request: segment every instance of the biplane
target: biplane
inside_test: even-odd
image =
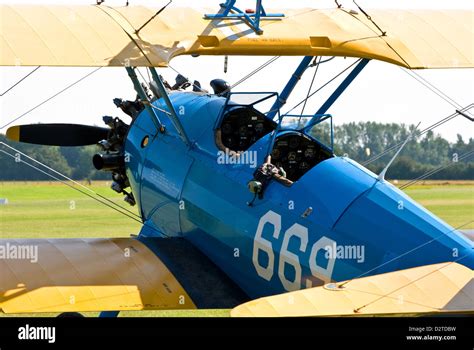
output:
[[[94,167],[111,173],[114,191],[124,194],[128,203],[137,206],[143,228],[130,238],[100,239],[1,239],[1,246],[38,246],[38,260],[0,259],[0,309],[3,313],[56,312],[66,313],[100,311],[102,316],[114,316],[125,310],[232,308],[231,316],[385,316],[474,313],[474,244],[467,238],[384,179],[384,173],[374,174],[359,163],[335,154],[330,139],[321,140],[313,130],[331,119],[330,108],[349,85],[372,59],[411,69],[466,68],[474,67],[474,15],[472,11],[390,10],[350,10],[338,5],[331,9],[310,8],[266,11],[259,0],[254,9],[240,10],[235,0],[227,0],[219,10],[171,7],[156,9],[139,6],[110,7],[104,3],[90,6],[0,5],[0,66],[123,67],[138,94],[135,101],[114,100],[124,114],[120,117],[104,117],[105,127],[70,124],[35,124],[11,126],[6,133],[10,140],[46,145],[75,146],[97,144],[101,151],[93,157]],[[157,71],[178,55],[228,55],[302,56],[282,92],[237,93],[224,80],[211,81],[212,92],[203,90],[199,84],[179,75],[174,85],[167,83]],[[358,59],[351,72],[316,112],[297,122],[280,111],[306,69],[326,56],[353,57]],[[136,70],[145,66],[151,77],[147,85],[140,82]]]

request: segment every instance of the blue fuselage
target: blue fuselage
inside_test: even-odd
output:
[[[158,133],[145,110],[130,128],[125,148],[130,160],[127,164],[127,174],[142,217],[146,224],[141,232],[143,236],[181,236],[189,240],[214,262],[252,298],[353,278],[365,274],[370,275],[417,266],[455,260],[474,269],[474,245],[444,222],[387,182],[378,180],[373,173],[348,158],[332,157],[317,164],[290,187],[273,180],[266,189],[263,199],[257,199],[252,207],[246,204],[253,198],[246,185],[253,177],[255,163],[235,164],[218,162],[219,151],[215,141],[215,126],[226,99],[217,96],[180,92],[169,94],[182,124],[193,144],[190,148],[182,142],[165,116],[159,115],[166,128],[166,134]],[[252,145],[248,151],[255,155],[257,166],[263,163],[269,142],[270,133]],[[143,139],[148,136],[149,140],[147,147],[142,147]],[[155,101],[156,106],[165,108],[161,101]]]

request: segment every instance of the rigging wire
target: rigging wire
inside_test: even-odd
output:
[[[467,257],[470,253],[470,251],[462,256],[454,260],[449,262],[442,266],[419,277],[389,292],[379,296],[378,298],[355,309],[354,308],[354,312],[358,313],[361,309],[366,307],[402,289],[412,284],[417,282],[426,277],[427,277],[432,274],[439,271],[444,268]],[[434,307],[430,307],[433,309],[437,309],[439,310],[443,308]]]
[[[344,282],[338,285],[338,288],[341,288],[356,279],[358,279],[382,267],[403,257],[440,239],[441,238],[452,232],[454,232],[474,222],[474,220],[471,220],[447,232],[443,233],[438,236],[411,249],[387,261],[383,262],[383,263],[372,268],[363,273]]]
[[[138,67],[134,70],[138,72],[143,81],[144,86],[148,89],[150,89],[150,84],[148,83],[152,80],[150,79],[147,81],[144,76],[140,69]],[[147,89],[143,89],[146,91],[144,91],[148,98],[149,98],[148,94],[146,90]],[[148,68],[146,71],[148,72]],[[149,72],[148,75],[149,77]],[[143,85],[142,86],[143,88]],[[143,101],[142,102],[143,104]]]
[[[157,107],[151,103],[147,102],[143,102],[142,100],[142,103],[146,104],[151,107],[151,108],[159,111],[166,114],[171,116],[172,114],[169,112],[161,108]]]
[[[187,78],[185,78],[191,85],[192,86],[196,88],[202,92],[205,92],[205,90],[193,82],[193,83]],[[169,64],[168,63],[168,68],[172,69],[174,72],[184,77],[186,76],[182,74],[176,69]]]
[[[20,159],[19,161],[32,168],[54,179],[83,194],[91,198],[124,215],[137,222],[142,223],[142,221],[133,216],[126,213],[122,211],[117,208],[110,205],[105,202],[104,202],[90,194],[72,185],[66,181],[47,172],[31,164]],[[0,152],[12,158],[16,161],[17,157],[3,150],[0,150]],[[1,143],[5,145],[3,142]]]
[[[165,110],[154,105],[154,104],[147,100],[141,101],[144,105],[146,105],[154,109],[170,116],[173,114]],[[144,84],[148,87],[146,88],[150,88],[150,85],[146,80],[139,68],[136,68],[135,71],[139,71],[138,72],[142,79]],[[149,74],[148,68],[147,70],[148,74]]]
[[[259,72],[272,63],[277,60],[281,56],[275,56],[267,61],[257,68],[233,84],[227,89],[220,94],[224,94],[230,91],[234,88],[248,79]],[[174,71],[176,73],[185,76],[176,69],[168,64],[168,67]],[[199,90],[204,91],[202,88],[192,83],[192,86],[194,86],[199,89]],[[190,82],[188,78],[188,82]]]
[[[320,56],[317,63],[315,65],[315,70],[309,87],[307,93],[306,98],[301,111],[299,120],[298,121],[298,125],[300,124],[307,102],[313,86],[318,70],[319,66],[321,62],[322,56]]]
[[[353,0],[353,2],[358,8],[375,27],[380,31],[382,36],[386,36],[386,31],[383,31],[372,18],[368,13],[357,4],[355,0]]]
[[[460,109],[462,106],[434,85],[417,73],[401,67],[399,67],[399,68],[414,79],[427,88],[446,102],[452,106],[456,109]]]
[[[322,55],[320,60],[317,64],[323,64],[328,62],[336,58],[336,56],[331,56],[330,58],[323,60],[322,59]],[[313,64],[309,66],[312,67],[316,65],[316,63],[315,63],[313,61]]]
[[[148,85],[147,82],[147,81],[144,76],[139,67],[136,67],[135,71],[139,71],[138,72],[142,79],[144,83]]]
[[[26,79],[39,69],[42,66],[38,66],[35,68],[26,75],[19,80],[11,86],[1,94],[0,93],[0,97],[2,97],[6,94],[11,90],[21,83],[23,81]]]
[[[74,86],[90,76],[102,68],[103,67],[99,67],[94,70],[88,73],[79,79],[72,83],[67,86],[41,102],[27,111],[12,120],[6,124],[0,127],[0,129],[2,129],[10,125],[16,121],[22,118],[36,109],[55,98],[56,97]]]
[[[267,61],[257,68],[233,84],[225,91],[223,92],[225,93],[229,91],[242,83],[247,80],[251,77],[259,72],[281,57],[282,56],[275,56]]]
[[[305,102],[305,101],[313,96],[340,76],[352,67],[361,61],[363,59],[358,59],[340,72],[331,79],[325,83],[323,85],[313,92],[307,97],[294,106],[288,111],[284,114],[289,114],[295,109]]]
[[[149,69],[145,69],[147,73],[148,81],[148,82],[152,81],[152,80]]]
[[[172,0],[169,1],[169,2],[160,9],[152,16],[141,26],[135,31],[135,34],[138,35],[141,30],[150,23],[153,19],[161,14],[172,2]],[[126,5],[127,7],[128,5],[128,0]]]
[[[473,155],[474,155],[474,150],[467,152],[458,157],[458,160],[455,162],[451,162],[440,166],[427,172],[419,177],[408,182],[401,186],[400,185],[400,189],[404,189],[417,183],[432,175],[437,173],[443,170],[458,164],[459,161],[466,159]]]
[[[417,73],[413,71],[399,67],[400,69],[425,87],[432,92],[449,104],[455,108],[456,112],[447,117],[440,120],[417,134],[419,136],[435,128],[460,115],[464,115],[465,116],[472,121],[472,119],[468,115],[473,115],[468,111],[473,107],[473,103],[464,108],[458,103],[441,90]],[[388,148],[379,154],[362,163],[365,166],[371,163],[380,158],[389,152],[397,148],[404,142],[402,141]]]
[[[104,196],[103,196],[89,188],[79,183],[65,175],[54,169],[39,161],[35,159],[7,144],[1,141],[0,144],[14,151],[32,161],[38,164],[48,170],[51,171],[65,179],[82,188],[90,192],[117,207],[128,212],[130,214],[140,218],[140,216],[124,207],[116,203]],[[66,180],[61,180],[64,181]]]
[[[149,228],[154,231],[163,236],[168,237],[165,233],[158,230],[153,226],[147,222],[143,222],[140,216],[134,213],[103,196],[80,184],[79,185],[83,187],[90,192],[91,192],[111,203],[117,207],[115,207],[84,191],[53,175],[31,164],[20,159],[20,163],[21,162],[34,169],[48,176],[85,195],[110,208],[141,224]],[[25,154],[2,142],[0,143],[12,149],[43,166],[48,167]],[[17,160],[17,156],[0,149],[0,152],[5,154]],[[130,215],[119,209],[122,209],[134,215]],[[67,177],[58,172],[56,172],[60,175],[66,178]],[[55,171],[54,168],[50,170]],[[75,180],[70,180],[73,182]]]
[[[453,119],[461,114],[457,111],[456,112],[438,121],[426,128],[417,133],[416,137],[420,136]],[[375,161],[392,151],[399,148],[403,143],[403,141],[401,141],[393,145],[377,155],[362,163],[361,164],[365,166]],[[474,104],[465,107],[461,109],[461,112],[464,112],[472,108]]]

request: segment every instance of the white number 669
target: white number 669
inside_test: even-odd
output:
[[[291,238],[298,237],[300,242],[299,247],[299,251],[305,253],[308,243],[308,228],[296,223],[285,231],[279,255],[278,270],[278,276],[285,290],[290,291],[301,289],[302,270],[298,255],[294,252],[289,251],[288,248]],[[259,276],[268,281],[272,279],[274,272],[275,259],[271,241],[265,239],[262,235],[265,225],[270,224],[273,228],[273,232],[272,237],[278,241],[281,230],[281,215],[270,210],[260,218],[254,240],[252,259],[256,271]],[[335,257],[330,257],[325,268],[316,264],[316,258],[318,251],[334,244],[336,242],[324,236],[315,242],[311,249],[309,265],[312,275],[325,283],[330,282],[335,262]],[[286,264],[292,266],[295,272],[294,279],[292,280],[287,279],[284,272]],[[265,267],[259,263],[259,254],[263,254],[267,255],[267,263]],[[312,287],[312,281],[308,279],[306,282],[306,287]]]

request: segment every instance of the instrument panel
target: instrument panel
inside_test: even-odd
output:
[[[225,115],[220,128],[221,130],[221,136],[223,145],[233,151],[244,151],[246,150],[259,139],[272,131],[276,128],[276,123],[266,118],[265,115],[252,108],[246,107],[239,107],[231,110]]]
[[[332,157],[331,152],[325,149],[319,144],[305,135],[300,133],[294,132],[295,133],[285,134],[277,137],[272,152],[272,163],[278,167],[282,167],[286,173],[286,178],[292,181],[296,181],[306,173],[310,169],[322,161]]]

